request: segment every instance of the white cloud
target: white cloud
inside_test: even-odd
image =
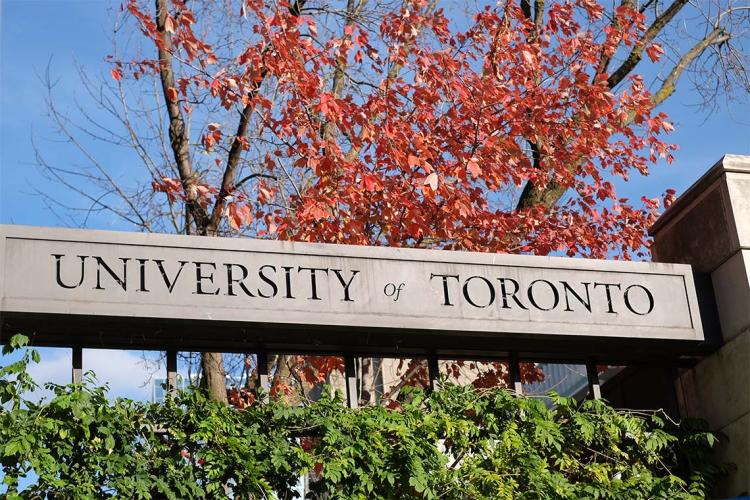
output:
[[[91,371],[95,373],[99,386],[108,383],[110,388],[109,393],[110,397],[118,396],[142,400],[151,400],[151,381],[152,369],[144,363],[142,351],[109,350],[101,349],[83,349],[83,372]],[[46,382],[65,384],[71,382],[71,367],[72,355],[70,349],[40,349],[41,363],[30,366],[29,372],[37,383],[41,385]],[[158,356],[158,352],[146,352],[150,360]],[[155,378],[163,378],[166,374],[156,372]],[[165,370],[162,365],[161,371]]]

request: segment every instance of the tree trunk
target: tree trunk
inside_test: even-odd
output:
[[[360,386],[360,392],[359,405],[364,406],[373,405],[378,403],[379,395],[383,393],[382,378],[382,359],[378,358],[363,357],[361,360],[360,378],[359,382]]]
[[[226,378],[224,367],[222,353],[204,352],[201,359],[203,375],[202,384],[207,390],[210,399],[214,401],[227,403]]]

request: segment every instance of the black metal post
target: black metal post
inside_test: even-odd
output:
[[[258,382],[258,388],[264,392],[263,402],[267,402],[269,393],[271,388],[268,365],[268,360],[266,350],[259,350],[256,355]]]
[[[166,390],[168,395],[175,395],[177,388],[177,351],[174,349],[168,349],[166,352],[166,361],[167,379]]]
[[[355,365],[356,361],[355,357],[350,354],[344,355],[345,361],[345,367],[347,399],[349,408],[358,408],[358,401],[359,397],[357,387],[356,367]]]
[[[435,355],[429,355],[427,359],[428,365],[429,387],[431,391],[439,389],[439,358]]]
[[[601,399],[601,390],[596,363],[592,361],[586,362],[586,367],[588,382],[588,394],[589,398],[594,399]]]
[[[509,362],[511,389],[518,395],[523,395],[523,389],[520,372],[520,365],[518,355],[514,353],[510,354]]]
[[[76,347],[72,347],[72,382],[76,384],[82,382],[82,347],[74,346]]]

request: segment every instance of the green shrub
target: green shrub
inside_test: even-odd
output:
[[[708,460],[715,436],[689,422],[676,423],[660,412],[645,413],[615,410],[603,401],[576,401],[551,394],[556,406],[550,410],[538,399],[518,397],[499,388],[484,390],[444,384],[442,390],[429,394],[414,390],[407,391],[397,408],[370,407],[354,410],[346,408],[340,396],[327,397],[306,407],[290,407],[277,402],[254,404],[242,411],[210,401],[200,390],[185,391],[159,405],[107,398],[106,387],[99,387],[89,374],[81,385],[45,385],[54,395],[38,404],[23,398],[37,387],[27,374],[27,365],[40,359],[35,351],[25,348],[26,338],[16,335],[3,352],[24,348],[22,359],[0,369],[0,461],[7,498],[155,498],[292,498],[300,475],[312,474],[311,495],[315,498],[471,499],[560,498],[704,498],[720,469]]]

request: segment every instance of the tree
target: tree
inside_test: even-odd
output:
[[[479,251],[631,258],[647,252],[647,229],[662,204],[658,199],[625,200],[617,196],[615,183],[647,170],[659,156],[671,161],[674,147],[660,138],[674,126],[655,108],[670,96],[684,73],[694,70],[704,91],[748,91],[747,55],[742,50],[750,8],[730,1],[711,5],[690,21],[688,34],[702,33],[692,45],[670,40],[692,6],[685,0],[622,0],[611,8],[593,0],[499,2],[469,8],[466,17],[450,22],[443,5],[431,0],[329,2],[298,0],[269,4],[255,0],[155,0],[155,4],[127,0],[118,33],[130,33],[134,22],[146,41],[142,50],[112,55],[111,83],[99,88],[83,73],[92,95],[119,120],[123,132],[107,129],[108,141],[134,149],[148,172],[132,189],[124,189],[99,162],[85,181],[115,195],[111,204],[39,156],[48,173],[85,196],[96,209],[111,210],[145,231],[164,230],[209,236],[230,235],[354,244],[422,247]],[[226,398],[221,355],[209,352],[203,356],[203,370],[212,398]],[[53,118],[75,146],[86,149],[50,100]],[[659,71],[654,89],[648,89],[638,69]],[[668,189],[662,203],[669,204],[675,192]]]

